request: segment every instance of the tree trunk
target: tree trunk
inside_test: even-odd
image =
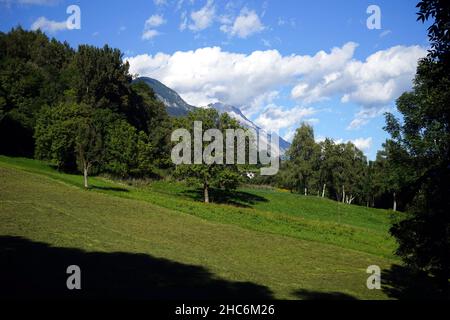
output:
[[[324,184],[323,187],[322,194],[322,198],[324,198],[326,186],[326,184]]]
[[[86,163],[84,166],[84,186],[86,189],[89,188],[88,181],[88,169]]]
[[[354,202],[355,197],[350,195],[350,197],[348,203],[348,204],[352,204],[353,200]]]
[[[208,183],[205,182],[204,185],[204,201],[205,203],[209,203],[209,188]]]
[[[307,196],[307,189],[305,186],[304,191],[304,195]]]
[[[345,203],[345,187],[343,184],[342,189],[343,187],[342,196],[342,203]]]
[[[394,212],[397,211],[397,205],[396,198],[396,194],[394,191],[393,196],[393,210]]]

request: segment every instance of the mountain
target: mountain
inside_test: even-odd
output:
[[[153,89],[157,98],[165,104],[167,111],[170,116],[183,116],[195,109],[195,107],[187,103],[181,98],[177,92],[155,79],[147,77],[140,77],[136,79],[135,78],[134,82],[143,82]]]
[[[133,81],[142,81],[152,88],[158,99],[164,103],[167,109],[168,114],[172,116],[183,116],[197,107],[188,104],[181,98],[177,92],[155,79],[147,77],[140,77]],[[270,138],[270,135],[267,135],[266,131],[255,124],[244,115],[239,108],[218,102],[207,105],[208,107],[216,109],[220,113],[226,112],[233,118],[237,120],[243,126],[247,128],[251,128],[262,134],[261,135],[262,139]],[[280,153],[283,156],[291,144],[280,137],[279,141]]]
[[[208,105],[208,107],[216,109],[220,113],[227,113],[231,117],[235,119],[244,127],[253,129],[260,134],[260,138],[266,143],[266,139],[271,139],[271,136],[263,129],[258,126],[250,120],[243,114],[239,108],[229,105],[218,102],[219,103],[213,103]],[[289,148],[291,144],[285,140],[281,137],[279,137],[279,149],[281,155],[284,155]]]

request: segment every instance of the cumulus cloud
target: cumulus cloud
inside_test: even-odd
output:
[[[426,50],[418,46],[399,46],[376,52],[363,61],[354,58],[354,53],[357,47],[357,43],[349,42],[328,52],[320,51],[313,55],[282,55],[276,50],[255,51],[249,54],[236,53],[224,51],[219,47],[206,47],[191,51],[178,51],[172,54],[158,53],[154,55],[145,54],[128,58],[131,73],[156,78],[177,91],[188,102],[194,105],[204,105],[218,101],[240,107],[249,115],[258,113],[275,99],[280,89],[291,89],[291,95],[300,105],[307,106],[314,102],[340,96],[342,102],[351,102],[360,106],[361,110],[355,117],[354,123],[348,127],[357,128],[376,116],[404,91],[410,89],[416,68],[418,59],[426,55]]]
[[[294,126],[298,126],[304,118],[309,116],[317,112],[316,110],[310,107],[307,108],[298,106],[288,109],[278,106],[274,104],[271,104],[263,111],[255,121],[255,123],[267,131],[273,131],[277,132],[282,129],[289,128]]]
[[[31,30],[38,30],[38,29],[44,32],[56,33],[56,32],[68,29],[66,20],[60,22],[47,19],[46,17],[39,17],[31,26]]]
[[[221,101],[225,103],[246,108],[255,104],[255,100],[261,100],[263,95],[267,96],[269,92],[274,91],[279,86],[291,81],[295,75],[299,75],[298,65],[302,64],[303,57],[299,56],[290,56],[284,57],[276,50],[256,51],[248,55],[244,54],[227,52],[218,47],[208,47],[190,51],[178,51],[171,55],[160,53],[153,56],[145,54],[129,58],[131,72],[156,78],[176,90],[190,103],[196,105],[205,105],[215,101]]]
[[[231,24],[231,21],[224,21],[225,23],[219,29],[232,37],[236,36],[244,39],[256,33],[263,31],[265,28],[255,11],[245,8],[241,10],[240,16],[239,14]]]
[[[355,116],[355,118],[349,126],[349,129],[356,129],[367,123],[371,119],[386,111],[387,106],[404,92],[410,89],[416,70],[418,60],[426,55],[426,50],[419,46],[396,46],[385,50],[379,51],[371,55],[364,61],[359,61],[352,58],[353,54],[350,49],[351,55],[341,56],[340,60],[343,64],[320,70],[314,74],[306,74],[305,78],[293,88],[291,93],[292,97],[306,103],[310,103],[330,98],[334,96],[340,96],[342,103],[353,103],[358,105],[362,108]],[[349,48],[354,50],[354,45]]]
[[[200,9],[197,11],[192,11],[190,17],[192,21],[191,22],[188,26],[189,29],[193,31],[200,31],[205,29],[211,26],[214,20],[215,16],[215,9],[213,0],[208,0],[205,5],[205,6]]]
[[[207,47],[198,49],[194,51],[177,51],[171,55],[162,53],[151,55],[146,54],[128,58],[132,73],[156,78],[173,88],[192,104],[197,105],[202,105],[219,100],[225,103],[247,108],[259,104],[264,107],[260,102],[275,92],[280,87],[293,84],[300,76],[311,75],[323,69],[328,70],[338,65],[344,65],[353,55],[352,45],[347,44],[340,48],[333,49],[330,53],[320,52],[314,56],[289,55],[284,57],[276,50],[255,51],[249,54],[236,53],[224,51],[219,47]]]

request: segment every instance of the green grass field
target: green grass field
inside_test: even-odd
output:
[[[33,160],[0,156],[0,242],[24,254],[44,265],[47,258],[62,257],[55,264],[79,259],[97,271],[95,279],[103,272],[109,284],[95,280],[96,293],[112,292],[114,288],[130,297],[204,297],[304,299],[317,298],[330,298],[385,299],[389,297],[385,290],[368,290],[366,286],[368,265],[377,265],[385,270],[400,262],[394,257],[395,241],[387,234],[391,221],[400,217],[388,211],[343,204],[316,197],[306,197],[275,189],[244,187],[231,196],[213,194],[213,199],[223,203],[202,204],[197,189],[178,183],[161,181],[139,186],[130,186],[98,177],[90,179],[91,190],[82,190],[82,176],[59,173],[46,164]],[[14,256],[16,264],[27,258]],[[117,286],[112,285],[110,279],[116,279]],[[53,276],[42,268],[47,277]]]

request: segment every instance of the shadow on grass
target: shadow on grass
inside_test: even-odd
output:
[[[0,236],[0,298],[13,299],[26,298],[87,299],[110,298],[167,300],[180,299],[273,299],[271,291],[266,287],[248,282],[235,282],[221,279],[216,277],[203,267],[183,264],[168,260],[154,257],[146,254],[90,252],[72,248],[53,247],[45,243],[35,242],[21,237],[7,236]],[[66,274],[67,267],[71,265],[78,265],[81,270],[81,290],[68,290],[66,286],[67,279],[70,275]]]
[[[211,188],[209,192],[210,201],[214,203],[223,204],[227,204],[236,206],[241,207],[245,207],[249,208],[259,202],[269,202],[266,198],[253,194],[247,192],[239,191],[229,191],[221,189]],[[199,189],[183,191],[182,194],[191,198],[197,201],[203,202],[204,198],[203,188],[197,188]]]
[[[302,300],[357,300],[357,298],[347,294],[339,292],[323,292],[313,291],[304,289],[300,289],[293,292],[293,294],[297,297]]]
[[[423,273],[414,272],[404,266],[394,265],[389,269],[382,270],[382,286],[383,290],[389,297],[404,300],[433,300],[450,299],[449,293],[440,289],[435,279]]]

